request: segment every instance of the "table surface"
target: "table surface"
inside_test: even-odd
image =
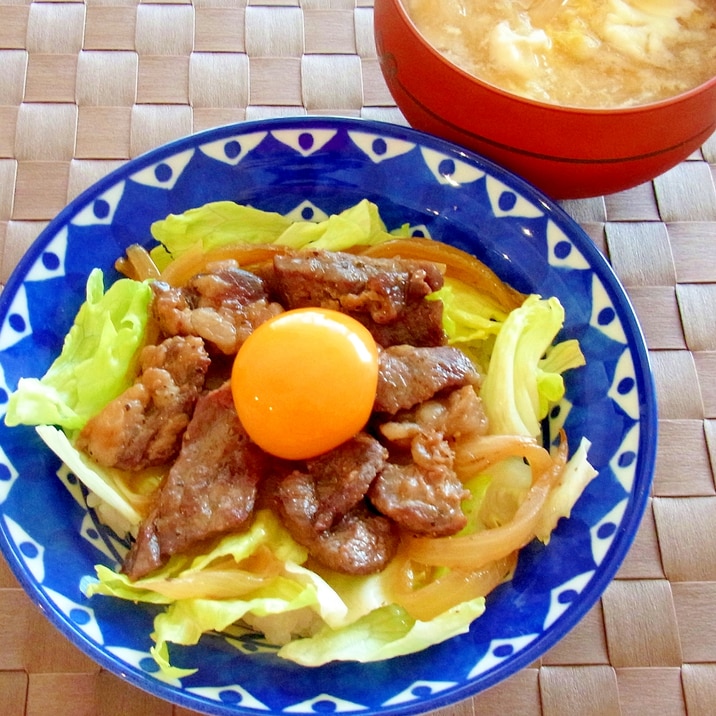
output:
[[[0,0],[0,282],[4,283],[23,252],[67,201],[124,161],[169,140],[212,126],[243,120],[295,114],[336,114],[406,123],[394,105],[381,76],[372,35],[372,0],[197,0],[193,3],[89,0],[85,3]],[[630,295],[646,335],[659,397],[660,440],[653,491],[639,534],[616,579],[584,620],[563,640],[537,662],[483,694],[437,713],[464,716],[517,714],[528,716],[679,714],[711,716],[716,710],[716,337],[716,135],[686,161],[654,181],[616,195],[563,203],[611,262]],[[0,558],[0,709],[5,716],[147,716],[186,716],[191,713],[150,696],[106,672],[66,641],[31,603]]]

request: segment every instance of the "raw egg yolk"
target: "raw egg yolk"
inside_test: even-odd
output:
[[[307,459],[331,450],[350,438],[362,429],[368,420],[375,400],[378,376],[378,349],[369,331],[358,321],[337,311],[315,308],[289,310],[260,325],[242,345],[234,361],[231,379],[232,393],[239,418],[251,439],[266,452],[287,459]]]

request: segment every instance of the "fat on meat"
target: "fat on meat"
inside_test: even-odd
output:
[[[122,567],[131,579],[138,579],[161,565],[173,554],[183,553],[208,540],[235,531],[240,531],[249,523],[255,504],[258,484],[267,471],[267,456],[249,439],[236,414],[229,383],[199,397],[183,440],[181,450],[158,493],[151,512],[141,525],[137,538]]]
[[[378,344],[385,346],[408,343],[415,345],[443,345],[446,339],[442,325],[442,301],[425,301],[426,296],[442,287],[444,279],[439,267],[434,262],[393,258],[371,258],[342,252],[304,251],[276,255],[266,277],[271,290],[285,308],[322,307],[340,311],[354,317],[368,328]]]
[[[165,463],[175,456],[204,383],[210,360],[201,339],[196,337],[172,337],[158,344],[144,347],[139,356],[139,374],[135,383],[88,421],[78,436],[77,447],[103,466],[135,471]]]
[[[263,280],[253,273],[229,264],[216,267],[215,271],[197,274],[184,287],[174,287],[162,281],[153,282],[152,314],[161,332],[165,335],[199,335],[222,354],[233,355],[254,329],[273,316],[282,312],[283,308],[277,303],[269,300]]]

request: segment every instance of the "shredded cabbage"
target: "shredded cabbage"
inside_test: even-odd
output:
[[[129,532],[141,522],[141,514],[123,492],[120,483],[112,477],[112,473],[91,460],[83,453],[77,450],[63,431],[51,425],[37,425],[36,431],[43,441],[101,502],[98,511],[103,514],[104,522],[110,526],[119,534]],[[115,513],[102,511],[107,507]]]

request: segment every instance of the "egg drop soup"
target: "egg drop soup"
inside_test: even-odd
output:
[[[425,38],[451,62],[480,79],[510,92],[539,101],[566,106],[601,108],[627,107],[655,102],[694,88],[716,75],[716,2],[712,0],[403,0],[408,15]]]

